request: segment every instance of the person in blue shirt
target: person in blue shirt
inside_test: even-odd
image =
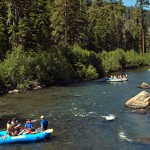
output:
[[[47,130],[48,126],[48,121],[43,117],[45,116],[41,116],[40,118],[41,120],[40,125],[40,129],[43,130]]]
[[[23,130],[17,135],[20,135],[24,133],[28,134],[26,133],[33,133],[31,132],[37,133],[33,131],[35,131],[35,130],[32,124],[32,120],[30,119],[29,118],[26,122],[26,123]]]
[[[29,119],[26,121],[25,128],[28,129],[32,129],[33,127],[31,119]]]

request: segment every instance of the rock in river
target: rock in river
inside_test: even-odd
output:
[[[150,87],[150,85],[144,82],[142,84],[138,86],[138,88],[147,89],[149,89]]]
[[[149,105],[150,107],[150,93],[146,92],[147,91],[143,91],[141,92],[132,98],[127,101],[124,105],[127,107],[137,109],[143,109],[148,107]]]

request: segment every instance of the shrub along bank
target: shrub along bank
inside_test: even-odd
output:
[[[142,55],[135,52],[134,50],[126,51],[119,49],[109,52],[104,51],[101,53],[97,53],[83,49],[76,45],[71,48],[62,48],[54,47],[47,51],[29,52],[25,52],[22,46],[14,47],[10,54],[8,51],[5,59],[0,63],[0,82],[1,88],[8,89],[12,89],[16,88],[21,89],[27,89],[31,83],[31,82],[36,81],[45,86],[65,84],[71,83],[75,81],[82,81],[93,80],[108,74],[113,71],[117,71],[121,69],[121,68],[125,69],[130,68],[137,68],[137,67],[150,65],[150,53],[146,53]]]

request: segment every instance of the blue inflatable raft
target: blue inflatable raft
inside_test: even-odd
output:
[[[50,129],[40,132],[32,134],[24,134],[16,136],[11,136],[7,135],[7,131],[0,131],[0,144],[15,143],[21,143],[32,142],[36,142],[41,141],[50,137],[50,136],[53,131],[53,129]]]

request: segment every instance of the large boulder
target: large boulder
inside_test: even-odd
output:
[[[150,85],[144,82],[142,84],[137,87],[144,89],[149,89],[150,87]]]
[[[132,98],[127,101],[124,105],[127,107],[137,109],[144,109],[148,107],[149,105],[150,107],[150,94],[148,92],[144,91],[141,92]]]

